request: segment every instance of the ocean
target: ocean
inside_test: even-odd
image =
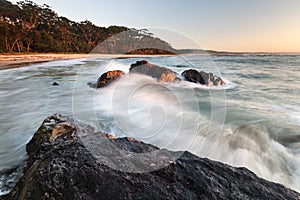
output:
[[[25,146],[46,117],[56,113],[71,117],[94,126],[97,130],[101,130],[112,134],[118,137],[132,137],[154,145],[172,150],[189,151],[201,157],[205,157],[239,167],[246,167],[254,172],[260,177],[283,184],[300,192],[300,55],[242,54],[236,55],[211,56],[197,55],[175,56],[163,56],[119,59],[113,58],[94,58],[47,62],[14,69],[0,71],[0,106],[1,110],[0,121],[0,194],[6,193],[11,189],[22,174],[22,169],[26,164],[26,153]],[[184,70],[191,68],[213,73],[221,76],[229,83],[224,86],[213,86],[209,87],[183,81],[175,83],[159,83],[153,78],[142,75],[131,74],[124,77],[107,87],[96,90],[88,86],[87,82],[95,82],[100,75],[109,70],[119,69],[128,74],[131,63],[145,59],[151,63],[171,69],[180,75]],[[60,86],[52,86],[52,82],[57,82]]]

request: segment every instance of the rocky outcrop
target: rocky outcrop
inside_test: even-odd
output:
[[[113,169],[104,163],[109,162],[113,159],[119,159],[119,155],[111,150],[102,141],[98,147],[100,156],[106,162],[99,162],[87,149],[83,142],[82,137],[92,137],[92,143],[96,139],[105,140],[123,150],[131,157],[133,153],[142,153],[155,151],[159,148],[130,138],[121,138],[117,139],[110,135],[102,133],[95,133],[92,127],[65,117],[54,115],[45,120],[26,147],[28,154],[27,166],[24,170],[24,175],[10,193],[0,199],[96,199],[215,199],[296,199],[300,199],[300,194],[281,185],[258,178],[255,174],[244,168],[237,168],[204,158],[200,158],[188,152],[180,152],[181,157],[169,163],[166,167],[148,172],[142,173],[131,173]],[[148,159],[141,159],[138,164],[154,168],[156,164],[148,163]],[[123,164],[135,165],[126,160],[119,160]],[[168,161],[169,156],[163,156],[162,161]],[[173,152],[165,150],[166,155]]]
[[[99,77],[97,81],[97,83],[88,83],[89,86],[95,88],[100,88],[106,86],[114,81],[119,79],[120,78],[124,75],[126,74],[123,71],[119,70],[112,70],[114,71],[110,71],[106,72]]]
[[[152,77],[157,79],[158,81],[167,82],[174,82],[175,80],[179,80],[176,75],[176,73],[171,70],[167,68],[154,65],[145,60],[140,60],[142,61],[137,61],[136,63],[132,64],[130,69],[130,73],[135,73],[144,74]]]
[[[214,86],[223,85],[227,84],[222,80],[222,78],[217,76],[212,73],[207,73],[203,71],[200,71],[200,72],[194,69],[188,69],[190,70],[185,70],[182,74],[182,75],[187,81],[201,84],[209,86],[216,85]]]
[[[176,73],[169,69],[164,67],[162,67],[152,64],[145,60],[142,60],[132,64],[129,70],[129,73],[135,73],[147,75],[157,79],[158,81],[167,82],[181,81],[181,79],[177,77]],[[186,81],[192,82],[204,85],[211,86],[225,85],[226,83],[221,77],[217,76],[212,73],[207,73],[203,71],[198,71],[194,69],[190,69],[183,71],[182,75]],[[122,71],[118,70],[112,70],[114,71],[109,71],[103,74],[98,78],[97,83],[88,83],[89,86],[95,88],[100,88],[106,86],[114,81],[119,79],[122,76],[126,74]]]

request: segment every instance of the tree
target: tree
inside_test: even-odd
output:
[[[59,17],[47,4],[39,5],[29,0],[21,1],[14,5],[6,0],[0,0],[0,52],[70,52],[85,53],[89,52],[98,45],[112,36],[127,30],[129,32],[123,36],[119,42],[111,40],[103,51],[111,53],[123,52],[128,49],[132,49],[136,47],[135,43],[138,42],[159,44],[162,46],[171,48],[168,44],[161,40],[153,37],[146,29],[138,30],[132,29],[122,26],[111,26],[107,28],[97,26],[88,20],[83,21],[78,23],[70,20],[64,17]],[[118,43],[118,50],[112,47]],[[134,39],[129,41],[128,38]]]

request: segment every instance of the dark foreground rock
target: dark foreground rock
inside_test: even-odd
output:
[[[194,69],[188,69],[190,70],[185,70],[182,74],[182,75],[187,81],[201,84],[210,86],[214,85],[216,86],[220,85],[224,85],[226,84],[222,79],[222,78],[217,76],[212,73],[207,73],[203,71],[200,71],[200,72]]]
[[[112,136],[102,133],[94,133],[94,129],[89,126],[58,115],[53,115],[45,120],[26,147],[29,156],[23,177],[8,195],[0,197],[0,199],[26,199],[30,200],[39,199],[153,199],[267,199],[300,199],[300,194],[281,185],[258,178],[255,174],[244,168],[235,168],[225,164],[198,157],[188,152],[180,152],[182,156],[165,167],[151,172],[139,173],[124,172],[110,168],[105,163],[119,158],[119,154],[112,152],[104,142],[99,145],[101,157],[105,162],[99,162],[87,149],[80,138],[96,135],[99,140],[106,140],[113,145],[126,151],[128,155],[134,153],[143,153],[159,150],[155,147],[130,138],[122,138],[116,139]],[[139,164],[155,168],[155,164],[148,162],[149,158],[141,160]],[[161,161],[166,161],[170,158],[164,155]],[[119,160],[125,164],[130,164],[128,160]],[[165,150],[166,155],[173,152]]]
[[[135,73],[144,74],[152,77],[158,79],[158,81],[167,82],[174,82],[175,80],[179,80],[176,75],[176,73],[171,70],[167,68],[154,65],[145,60],[140,60],[142,61],[138,61],[130,66],[130,73]]]
[[[100,88],[106,86],[114,81],[119,79],[120,78],[124,75],[126,74],[123,71],[119,70],[112,70],[114,71],[109,71],[102,74],[98,79],[96,83],[88,83],[89,86],[95,88]]]

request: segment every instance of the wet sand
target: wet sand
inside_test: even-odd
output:
[[[58,60],[77,59],[86,58],[90,56],[87,54],[0,54],[0,70],[15,68],[24,66],[37,63],[52,61]]]

